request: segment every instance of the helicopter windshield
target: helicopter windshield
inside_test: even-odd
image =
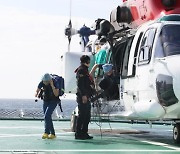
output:
[[[158,57],[163,57],[180,54],[180,25],[167,25],[162,28],[158,42],[158,50],[155,50],[159,53],[157,54],[158,53],[154,54]]]

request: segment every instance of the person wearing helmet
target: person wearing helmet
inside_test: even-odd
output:
[[[52,114],[53,112],[60,100],[59,97],[59,89],[58,84],[57,84],[49,73],[45,73],[47,74],[44,74],[41,81],[38,85],[38,87],[36,91],[35,97],[39,97],[38,96],[40,93],[42,89],[43,91],[43,97],[42,95],[43,103],[43,110],[45,117],[44,115],[45,129],[43,136],[42,134],[42,139],[52,139],[56,138],[55,132],[52,120]]]
[[[119,97],[119,89],[118,87],[119,79],[114,75],[113,70],[113,65],[111,64],[105,64],[102,66],[104,73],[104,77],[102,81],[101,81],[99,85],[101,88],[101,89],[105,90],[105,94],[107,98],[107,100],[111,100],[118,99]]]

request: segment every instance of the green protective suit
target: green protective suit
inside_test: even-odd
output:
[[[107,54],[106,56],[106,50],[102,49],[95,55],[95,63],[98,64],[105,64],[106,62],[106,58]]]

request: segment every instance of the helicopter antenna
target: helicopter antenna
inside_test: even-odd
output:
[[[70,19],[71,21],[71,17],[72,7],[72,0],[70,0]]]

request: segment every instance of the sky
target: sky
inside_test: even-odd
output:
[[[68,41],[64,34],[64,30],[68,23],[71,15],[73,28],[79,29],[84,24],[90,27],[97,18],[103,18],[109,20],[110,12],[119,5],[121,4],[121,0],[50,0],[0,0],[0,98],[28,98],[33,99],[37,86],[40,81],[43,74],[47,72],[55,74],[60,74],[62,66],[60,66],[60,58],[63,53],[68,51]],[[71,46],[71,52],[75,52],[80,51],[79,40],[78,36],[73,36]]]

